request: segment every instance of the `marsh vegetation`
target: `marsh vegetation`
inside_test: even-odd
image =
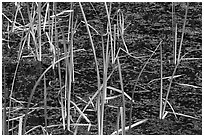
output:
[[[75,2],[71,3],[33,2],[12,3],[2,2],[2,94],[3,134],[18,135],[25,134],[29,135],[38,134],[51,135],[70,134],[93,134],[98,135],[123,134],[141,135],[145,134],[202,135],[202,13],[202,3],[142,3],[106,2],[102,3],[90,2],[85,3]]]

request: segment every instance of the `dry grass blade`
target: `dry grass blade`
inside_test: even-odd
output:
[[[45,130],[44,127],[41,125],[37,125],[39,126],[35,126],[25,133],[26,136],[29,132],[30,132],[38,128],[41,128],[44,134]]]
[[[46,24],[47,20],[48,17],[49,19],[48,13],[49,15],[49,2],[47,2],[47,5],[44,19],[43,27],[43,31],[45,31]]]
[[[97,97],[98,93],[99,94],[103,87],[103,85],[101,85],[101,86],[89,100],[89,101],[86,105],[82,111],[83,112],[86,110],[93,100],[93,99]],[[76,125],[74,133],[74,135],[76,135],[78,131],[78,126]],[[80,122],[82,115],[80,115],[77,120],[76,123],[77,124]]]
[[[139,125],[147,121],[149,119],[144,119],[131,125],[131,128],[135,128],[134,127]],[[122,129],[117,130],[119,131],[115,131],[110,135],[116,135],[118,132],[120,134],[122,131]],[[128,125],[126,128],[125,126],[125,131],[129,130],[130,129]]]
[[[175,28],[175,4],[176,3],[172,2],[172,29],[173,43],[173,60],[176,65],[176,48],[175,37],[176,39],[175,34],[176,34],[175,31],[176,33]]]
[[[13,21],[7,17],[3,12],[2,15],[3,16],[11,23],[13,23]]]
[[[8,38],[7,44],[9,49],[10,49],[12,48],[8,45],[10,45],[9,42],[10,37],[9,39],[10,35],[10,31],[9,30],[10,26],[8,21],[8,25],[7,30],[8,35],[7,40]]]
[[[167,117],[168,111],[165,111],[162,115],[162,119],[165,119],[166,115]]]
[[[99,89],[101,85],[100,80],[99,70],[98,66],[98,62],[96,56],[95,48],[93,42],[90,30],[89,29],[88,23],[86,17],[82,6],[80,2],[79,1],[79,5],[84,19],[85,23],[89,36],[89,37],[91,44],[94,56],[95,63],[96,65],[97,79],[97,85],[98,89]],[[99,109],[100,107],[100,102],[99,95],[97,101],[98,114],[99,114],[101,113]],[[99,130],[101,129],[100,127],[100,123],[98,123],[98,126]],[[98,122],[100,122],[99,117],[102,117],[98,115]],[[76,133],[78,128],[79,127],[76,127],[75,132]]]
[[[162,43],[162,41],[160,41],[160,42],[157,47],[156,47],[154,51],[149,58],[145,63],[140,72],[138,76],[134,85],[134,86],[131,99],[131,103],[129,117],[129,128],[130,128],[129,132],[131,132],[131,128],[132,116],[133,103],[134,101],[133,100],[134,96],[134,92],[136,88],[137,84],[139,81],[139,79],[146,66],[149,62],[152,57],[155,53],[158,48],[159,48]]]
[[[175,58],[174,63],[175,65],[177,62],[177,24],[176,22],[175,29],[175,40],[174,44],[175,42],[174,49],[174,60]]]
[[[120,25],[119,30],[122,40],[123,44],[125,48],[125,50],[128,54],[129,52],[129,51],[125,42],[124,35],[124,29],[125,31],[124,24],[124,17],[122,11],[121,10],[118,12],[119,16],[119,23]]]
[[[173,108],[169,101],[166,101],[170,107],[176,119],[178,119],[176,115],[176,113]],[[166,116],[163,117],[162,115],[162,119],[166,118],[164,117]]]
[[[65,10],[61,12],[53,16],[53,15],[49,17],[53,18],[57,16],[64,15],[62,14],[68,13],[72,13],[74,11],[72,10]]]
[[[177,62],[177,64],[180,60],[181,52],[183,41],[184,34],[185,32],[185,28],[187,17],[188,10],[189,4],[188,2],[187,2],[185,14],[185,17],[182,30],[182,34],[180,44],[178,55]]]
[[[95,31],[96,33],[96,35],[100,35],[98,31],[91,25],[87,23],[87,24],[88,26],[89,27]],[[86,24],[86,22],[85,21],[81,21],[82,23]]]
[[[202,87],[189,84],[177,83],[175,83],[181,86],[187,87],[196,88],[202,89]]]
[[[106,87],[109,89],[115,91],[122,94],[122,91],[116,88],[109,86]],[[124,91],[124,96],[125,96],[130,100],[132,100],[132,98],[125,92]]]
[[[170,80],[169,87],[168,87],[166,96],[165,101],[163,106],[163,110],[162,114],[163,116],[166,108],[166,106],[168,99],[168,97],[170,92],[171,86],[173,82],[173,78],[175,74],[179,64],[181,63],[179,62],[178,61],[175,67]]]
[[[161,78],[158,78],[154,79],[147,83],[149,84],[155,81],[160,80],[161,80]],[[171,79],[172,76],[166,76],[168,77],[163,77],[162,80],[169,79],[167,80]],[[172,77],[174,78],[173,79],[183,76],[184,75],[176,75]]]
[[[119,57],[120,58],[124,57],[129,56],[133,58],[139,60],[137,61],[141,61],[139,59],[141,58],[148,57],[150,56],[146,56],[136,57],[132,55],[130,55],[132,54],[128,52],[120,47],[119,48],[117,52],[113,62],[115,62],[115,60]],[[126,55],[124,56],[119,56],[120,51],[122,51],[126,53]]]
[[[106,96],[106,100],[109,100],[114,99],[122,96],[120,95],[113,95],[115,96],[107,97]]]
[[[114,28],[113,37],[113,55],[112,53],[113,59],[112,64],[115,63],[114,58],[115,58],[116,46],[116,24],[114,24]]]
[[[183,58],[180,60],[202,60],[202,58]]]
[[[199,118],[188,115],[180,113],[172,112],[166,111],[169,113],[173,113],[175,115],[179,115],[185,117],[194,119],[198,120],[202,120],[203,119]]]
[[[98,61],[97,61],[95,49],[92,38],[89,28],[87,20],[82,6],[80,2],[79,1],[80,8],[82,12],[85,23],[89,36],[91,44],[93,50],[94,58],[96,65],[97,76],[98,88],[98,90],[101,84],[100,83],[100,78],[98,66]]]
[[[82,116],[90,125],[91,122],[86,116],[80,109],[73,101],[70,101],[74,106],[76,108],[80,115],[82,115]]]

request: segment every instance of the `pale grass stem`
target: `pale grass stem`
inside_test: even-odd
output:
[[[41,57],[41,51],[42,53],[41,48],[41,2],[38,2],[38,29],[37,27],[38,35],[38,53],[39,57],[38,55],[38,60],[41,61],[42,60]]]
[[[86,17],[82,6],[80,2],[79,1],[79,5],[84,19],[85,23],[89,36],[89,37],[91,44],[94,56],[94,58],[96,66],[97,77],[98,89],[99,89],[101,85],[100,81],[100,77],[99,72],[98,63],[96,55],[95,49],[92,38],[91,33],[89,29],[88,23]],[[97,111],[98,115],[97,114],[98,119],[98,131],[100,135],[101,132],[101,128],[103,128],[99,125],[101,125],[100,120],[102,116],[100,115],[101,113],[99,109],[100,109],[100,98],[98,95],[97,104],[98,113]]]
[[[182,34],[179,48],[178,54],[177,63],[181,62],[180,61],[181,52],[182,48],[183,40],[185,31],[185,27],[186,23],[188,10],[189,4],[188,2],[187,2],[185,14],[185,17],[182,30]]]
[[[119,134],[119,127],[120,115],[120,107],[118,107],[117,110],[117,117],[116,130],[118,136]]]
[[[159,119],[162,119],[162,113],[163,105],[162,101],[163,91],[163,69],[162,54],[162,43],[160,46],[160,108],[159,115]]]
[[[176,65],[176,45],[175,38],[176,40],[175,33],[176,35],[175,26],[175,4],[176,3],[172,2],[172,30],[173,42],[173,46],[172,44],[173,48],[173,61]]]
[[[63,128],[65,131],[66,123],[65,125],[66,110],[66,100],[64,104],[63,95],[63,94],[64,93],[60,92],[61,102],[61,108],[62,116]],[[61,25],[60,29],[61,28],[63,43],[64,50],[65,56],[69,56],[67,47],[66,45],[66,41],[64,31],[64,29]],[[66,74],[65,79],[65,91],[67,91],[67,80],[68,66],[68,62],[69,62],[68,58],[65,58],[65,68],[66,66],[65,72],[65,76]],[[65,96],[66,98],[66,93]]]
[[[44,110],[45,124],[45,129],[47,133],[47,116],[48,118],[47,113],[47,91],[46,82],[46,78],[44,74]]]
[[[125,118],[124,108],[122,107],[120,107],[120,110],[121,120],[122,134],[123,135],[125,135],[125,125],[124,116]]]
[[[80,2],[79,1],[80,8],[82,12],[82,13],[85,23],[89,36],[92,48],[94,56],[94,58],[96,65],[97,76],[98,88],[98,90],[101,84],[100,83],[100,78],[98,66],[98,62],[96,56],[95,48],[93,42],[90,30],[89,29],[87,20],[82,6]]]
[[[22,127],[23,121],[23,117],[22,115],[19,119],[18,134],[18,135],[22,135]]]
[[[71,11],[69,18],[69,22],[68,37],[68,42],[70,42],[70,44],[68,48],[69,54],[70,52],[69,60],[67,61],[70,61],[66,64],[68,65],[67,68],[68,66],[67,70],[68,68],[66,75],[68,81],[66,83],[68,82],[67,88],[69,89],[66,91],[67,97],[66,100],[67,98],[67,130],[71,131],[70,130],[70,123],[71,125],[70,120],[71,116],[70,112],[70,108],[71,94],[72,85],[73,77],[72,79],[73,73],[73,34],[74,36],[73,31],[73,14]],[[71,3],[71,10],[73,7],[73,3]],[[69,39],[69,35],[70,33],[71,37]]]
[[[50,18],[49,15],[49,2],[47,2],[46,10],[45,15],[43,26],[43,31],[45,32],[46,23],[48,22],[49,24],[49,19],[46,18]],[[47,22],[47,20],[48,20],[48,21]]]
[[[174,63],[175,65],[177,62],[177,24],[176,22],[175,29],[175,40],[174,45],[175,43],[174,48],[174,60],[175,58]]]
[[[131,128],[133,128],[147,121],[149,119],[144,119],[142,120],[137,122],[131,125]],[[118,129],[120,130],[115,131],[110,135],[113,135],[120,134],[122,131],[122,129]],[[125,132],[126,131],[130,130],[129,126],[126,126],[125,128]]]
[[[125,135],[125,98],[123,84],[122,74],[121,67],[120,63],[119,58],[117,58],[118,68],[120,80],[121,89],[122,91],[122,111],[120,108],[121,112],[120,110],[121,114],[121,122],[122,130],[122,134]]]
[[[8,133],[8,128],[6,120],[7,117],[6,112],[6,101],[8,98],[8,91],[6,87],[6,77],[5,68],[5,64],[3,67],[3,73],[4,77],[3,75],[4,85],[3,83],[4,91],[4,97],[3,110],[2,117],[3,115],[2,122],[2,129],[3,131],[2,130],[3,135],[7,135]],[[9,125],[9,122],[8,123]]]

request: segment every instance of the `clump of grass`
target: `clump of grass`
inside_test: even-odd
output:
[[[166,96],[163,107],[162,118],[163,119],[164,119],[167,113],[165,115],[166,106],[168,102],[168,99],[171,87],[173,80],[174,77],[179,64],[180,64],[181,59],[180,55],[181,57],[181,52],[183,40],[185,30],[185,26],[187,18],[188,7],[189,3],[187,3],[186,9],[184,22],[183,25],[182,34],[181,38],[180,45],[178,53],[178,58],[175,60],[177,60],[176,63],[176,67],[175,65],[174,70],[171,77],[169,85]],[[175,115],[174,109],[173,111],[173,107],[171,107],[172,109],[172,110],[174,113]],[[175,41],[175,48],[176,46],[177,41]],[[177,24],[176,26],[176,31],[177,29]],[[175,36],[175,40],[177,40],[177,39]],[[177,32],[174,33],[177,34]],[[170,107],[171,106],[170,104],[169,102]]]

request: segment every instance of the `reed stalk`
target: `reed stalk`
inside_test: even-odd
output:
[[[101,85],[100,82],[100,77],[99,72],[98,63],[97,59],[94,45],[90,30],[88,24],[85,14],[83,8],[81,4],[81,2],[79,2],[80,10],[81,8],[82,13],[85,23],[89,36],[92,48],[94,56],[95,64],[96,66],[97,76],[98,90],[100,86]]]
[[[100,80],[100,78],[98,64],[98,63],[97,59],[94,45],[91,33],[89,27],[84,11],[82,5],[80,1],[79,4],[79,5],[84,19],[87,31],[88,31],[88,33],[91,44],[94,56],[95,66],[96,64],[97,79],[97,83],[98,91],[101,85]],[[101,113],[102,113],[100,109],[100,96],[98,96],[97,103],[97,112],[98,116],[97,114],[98,120],[98,131],[100,135],[101,131],[101,127],[102,129],[101,125],[100,120],[101,122],[101,116],[102,118]]]
[[[175,38],[174,45],[174,63],[176,66],[177,60],[177,22],[175,25],[175,35],[174,40]]]
[[[163,102],[162,97],[163,99],[162,95],[163,97],[163,68],[162,53],[162,43],[160,46],[160,108],[159,115],[159,119],[162,119],[163,114],[162,116],[163,108]]]
[[[66,100],[64,104],[63,95],[63,94],[64,93],[60,92],[61,102],[61,109],[62,117],[63,127],[65,131],[66,124],[65,123],[66,109]],[[68,51],[66,44],[66,41],[63,27],[61,26],[60,28],[61,30],[63,42],[64,52],[65,56],[69,56]],[[68,58],[65,58],[65,71],[66,69],[65,76],[65,93],[67,90],[67,78],[68,64]],[[65,96],[66,98],[66,93]]]
[[[176,48],[175,43],[176,45],[175,40],[175,31],[176,33],[175,28],[175,4],[176,3],[172,2],[172,29],[173,43],[173,61],[175,65],[176,63]]]
[[[47,113],[47,92],[46,81],[46,77],[44,74],[44,110],[45,124],[45,129],[47,133],[47,125],[48,127],[47,120],[47,116],[48,118]]]
[[[23,117],[22,115],[19,119],[18,131],[18,135],[22,135],[22,127],[23,121]]]
[[[120,62],[118,57],[117,59],[118,65],[119,76],[120,78],[120,82],[122,93],[122,104],[121,117],[121,121],[122,131],[122,135],[125,135],[125,109],[126,111],[125,106],[125,98],[123,84],[122,74]]]
[[[68,38],[68,43],[70,43],[70,45],[68,45],[69,47],[68,49],[70,54],[69,59],[67,65],[68,65],[67,68],[68,69],[67,72],[67,79],[68,85],[67,83],[68,88],[67,86],[68,90],[66,91],[67,96],[66,101],[67,99],[67,130],[71,131],[70,130],[70,123],[71,125],[70,121],[71,123],[70,119],[71,121],[70,117],[71,119],[70,108],[71,94],[72,90],[71,92],[72,87],[72,83],[73,77],[72,79],[73,73],[73,68],[72,70],[73,66],[73,34],[74,36],[73,31],[73,13],[70,13],[69,20]],[[73,7],[73,3],[71,3],[71,10]]]
[[[5,68],[5,64],[3,67],[3,74],[4,86],[3,84],[4,90],[4,97],[3,110],[2,117],[3,115],[2,122],[2,131],[3,135],[8,135],[8,128],[6,120],[7,118],[6,111],[6,107],[8,98],[8,94],[9,94],[7,89],[6,86],[6,77]]]
[[[123,135],[125,135],[125,123],[124,119],[125,117],[124,108],[122,107],[120,107],[121,120],[122,134]]]
[[[54,12],[55,10],[54,15],[55,15],[53,19],[54,19],[54,23],[55,35],[55,44],[57,49],[59,49],[59,45],[58,41],[59,43],[58,34],[59,36],[58,31],[57,25],[58,17],[56,16],[57,12],[57,3],[54,3]],[[60,92],[60,96],[61,104],[60,102],[61,108],[61,112],[62,118],[63,128],[65,131],[65,117],[63,98],[63,94],[64,93]],[[58,63],[57,64],[58,67],[57,67],[59,79],[59,85],[61,90],[62,88],[62,80],[61,67],[60,62]],[[65,44],[65,40],[64,32],[62,27],[60,27],[61,29],[61,31],[63,39],[63,44]],[[69,56],[68,55],[66,47],[66,44],[64,47],[64,50],[65,56]],[[57,50],[57,60],[60,59],[60,50]],[[66,57],[65,61],[65,63],[67,59]],[[50,18],[49,16],[48,18]]]
[[[42,53],[41,48],[41,2],[38,2],[38,26],[37,30],[38,34],[38,56],[39,54],[38,59],[40,61],[42,61],[41,56],[41,51]]]
[[[182,34],[179,48],[178,54],[177,63],[180,61],[181,52],[182,48],[183,40],[185,32],[185,28],[187,17],[188,9],[189,5],[188,1],[187,3],[185,13],[185,17],[182,30]]]
[[[117,110],[117,116],[116,129],[117,135],[119,135],[119,127],[120,115],[120,107],[118,107]]]

